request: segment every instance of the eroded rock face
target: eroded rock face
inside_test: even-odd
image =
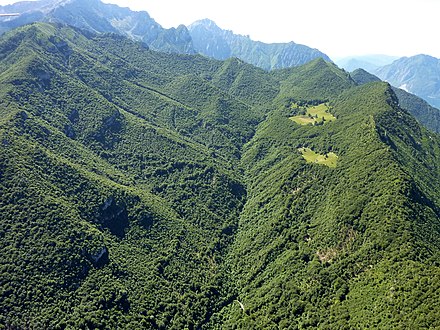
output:
[[[100,128],[96,133],[94,137],[97,141],[101,143],[104,148],[112,148],[115,143],[119,141],[118,133],[121,131],[124,122],[124,118],[119,111],[116,111],[106,118],[103,119],[103,122]]]
[[[101,207],[99,211],[98,221],[104,228],[108,228],[111,233],[119,238],[123,238],[125,235],[125,230],[129,225],[128,214],[127,209],[125,203],[116,201],[116,199],[111,195],[104,203]]]
[[[75,139],[76,137],[76,133],[72,125],[65,125],[64,130],[64,134],[65,132],[66,136],[72,139]]]
[[[126,36],[132,39],[146,43],[152,49],[165,52],[195,54],[194,49],[189,31],[183,26],[176,28],[165,29],[159,24],[145,11],[138,12],[111,4],[107,4],[97,0],[46,0],[42,1],[23,1],[7,6],[0,6],[0,13],[5,12],[6,7],[8,12],[19,12],[23,15],[9,18],[0,22],[0,34],[22,25],[40,21],[65,24],[96,33],[114,33]],[[67,44],[51,40],[55,46],[54,50],[61,52],[66,59],[70,56],[71,50]]]
[[[29,72],[34,78],[35,76],[35,82],[37,85],[40,92],[42,92],[45,90],[49,89],[51,86],[51,82],[52,74],[48,70],[43,67],[39,67],[37,62],[36,64],[29,68]]]
[[[198,53],[221,60],[236,57],[246,62],[262,68],[268,70],[299,66],[318,58],[322,58],[326,61],[331,61],[329,57],[325,54],[316,49],[292,42],[286,43],[276,43],[268,44],[250,39],[251,37],[235,34],[231,31],[222,29],[216,25],[216,23],[208,19],[193,22],[188,28],[195,49]]]
[[[90,258],[92,262],[95,267],[100,268],[107,264],[109,260],[109,253],[107,247],[103,246],[100,250],[95,253],[90,255]]]

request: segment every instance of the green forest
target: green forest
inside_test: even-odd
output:
[[[412,96],[397,92],[387,83],[353,75],[320,58],[296,68],[266,71],[234,58],[222,62],[198,55],[183,55],[154,52],[143,44],[112,34],[95,34],[63,25],[34,23],[3,34],[0,43],[0,329],[440,329],[440,137],[436,132],[440,122],[437,111]],[[307,124],[294,118],[311,118]]]

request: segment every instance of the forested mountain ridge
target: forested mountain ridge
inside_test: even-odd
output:
[[[440,132],[440,110],[432,106],[420,97],[410,93],[403,89],[392,87],[393,90],[396,95],[399,102],[399,106],[411,113],[420,123],[432,131],[438,133]],[[372,82],[381,81],[378,77],[362,69],[358,69],[349,74],[350,76],[356,83],[360,85]]]
[[[243,158],[248,164],[248,201],[241,215],[238,232],[231,258],[235,276],[240,282],[238,297],[247,310],[245,317],[237,310],[228,309],[227,325],[239,324],[238,328],[317,328],[330,329],[342,327],[355,328],[434,327],[436,317],[429,311],[438,294],[438,263],[432,264],[438,257],[438,214],[419,189],[426,184],[408,175],[418,167],[426,150],[422,145],[430,139],[430,135],[421,133],[415,121],[405,112],[397,108],[392,92],[386,84],[379,83],[360,87],[344,93],[331,102],[336,121],[313,127],[301,127],[283,120],[290,115],[289,108],[273,112],[248,146]],[[336,168],[306,163],[297,150],[305,146],[322,155],[330,155],[330,151],[338,156]],[[426,281],[432,288],[427,290],[427,299],[414,310],[411,290]],[[417,140],[412,143],[421,147],[420,152],[403,167],[397,162],[409,156],[398,155],[415,135]],[[418,237],[430,237],[429,247],[419,241]],[[430,260],[427,264],[419,260],[423,254]],[[402,127],[399,119],[405,117],[406,125]],[[425,168],[435,161],[426,159]]]
[[[245,122],[255,120],[250,110],[247,118],[242,118],[240,110],[252,108],[197,77],[202,73],[210,74],[222,68],[223,63],[197,58],[154,53],[122,37],[89,35],[64,27],[58,29],[51,25],[37,24],[18,29],[5,36],[0,45],[2,57],[2,180],[2,258],[7,264],[2,302],[2,324],[39,328],[94,327],[140,326],[181,328],[181,324],[202,324],[218,293],[219,262],[235,228],[235,222],[245,194],[238,172],[232,171],[241,141],[248,132]],[[204,92],[202,99],[188,93],[199,88]],[[242,119],[241,132],[233,132],[231,127]]]
[[[440,244],[439,137],[420,126],[408,112],[400,108],[391,86],[379,81],[359,86],[347,73],[320,59],[298,68],[267,72],[237,60],[218,61],[199,56],[157,53],[125,38],[112,34],[98,35],[64,26],[38,23],[9,32],[0,38],[0,213],[1,239],[0,324],[10,328],[149,328],[153,329],[290,328],[435,328],[440,326],[437,316],[440,291]]]
[[[232,57],[237,57],[249,63],[267,70],[285,68],[299,66],[317,58],[322,58],[327,61],[331,61],[329,57],[318,50],[292,42],[288,43],[277,43],[269,44],[251,40],[248,36],[244,36],[235,34],[231,31],[224,30],[220,28],[212,21],[208,19],[193,22],[188,28],[193,41],[194,47],[197,52],[216,59],[223,60]]]

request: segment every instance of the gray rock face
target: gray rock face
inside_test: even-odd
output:
[[[43,0],[35,2],[25,1],[7,6],[0,6],[0,13],[21,13],[19,17],[0,17],[0,34],[21,25],[38,21],[61,23],[88,30],[97,33],[116,33],[144,43],[154,50],[171,53],[190,54],[199,53],[216,59],[223,60],[234,57],[267,70],[297,66],[301,65],[318,58],[330,61],[329,57],[318,50],[292,42],[284,43],[268,44],[251,40],[248,36],[236,35],[232,31],[222,30],[214,22],[207,19],[195,22],[188,28],[182,25],[176,28],[165,29],[159,24],[145,11],[137,12],[111,4],[105,4],[98,0]]]
[[[119,238],[123,238],[125,234],[125,229],[128,228],[129,224],[128,214],[125,203],[116,201],[114,197],[109,197],[104,203],[101,207],[98,214],[98,221],[104,228],[108,228],[111,233]]]
[[[160,51],[169,52],[191,54],[195,53],[189,32],[184,25],[177,28],[165,29],[153,19],[145,11],[139,12],[132,11],[128,8],[122,8],[115,5],[105,4],[98,0],[43,0],[34,2],[26,1],[7,6],[0,6],[0,13],[21,13],[19,17],[0,18],[0,33],[28,23],[39,21],[52,22],[57,22],[92,31],[96,33],[117,33],[145,43],[152,49]]]
[[[206,19],[195,22],[188,27],[192,38],[194,47],[196,51],[207,56],[222,60],[232,57],[236,57],[246,62],[260,67],[267,70],[297,66],[304,64],[318,58],[322,58],[327,61],[331,61],[329,57],[318,50],[302,45],[293,42],[268,44],[261,42],[251,40],[248,36],[244,36],[235,34],[231,31],[223,30],[216,25],[213,21]]]
[[[165,29],[159,24],[145,11],[137,12],[111,4],[105,4],[98,0],[42,0],[38,1],[23,1],[9,6],[0,6],[0,13],[20,13],[19,17],[0,17],[0,34],[22,25],[38,21],[61,23],[99,33],[115,33],[123,35],[144,43],[154,50],[171,53],[192,54],[199,53],[220,60],[236,57],[246,62],[268,70],[302,65],[319,57],[330,62],[329,57],[318,50],[292,42],[286,43],[268,44],[251,40],[249,37],[235,34],[231,31],[223,30],[212,21],[205,19],[194,23],[188,28],[182,25],[176,28]]]
[[[382,67],[373,72],[376,75],[383,80],[387,81],[394,86],[421,97],[433,106],[440,107],[440,60],[431,56],[425,55],[419,55],[411,57],[404,57],[399,59],[388,65]]]
[[[95,267],[99,268],[103,266],[108,263],[109,256],[107,247],[104,246],[98,251],[90,256],[92,262]]]

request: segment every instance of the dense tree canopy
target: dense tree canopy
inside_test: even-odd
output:
[[[440,278],[440,137],[424,128],[410,115],[411,103],[403,110],[393,89],[387,83],[375,82],[359,85],[347,73],[320,59],[303,66],[269,73],[235,59],[222,62],[196,56],[157,53],[117,35],[96,35],[64,26],[34,24],[6,33],[0,40],[0,320],[0,328],[61,329],[139,329],[218,329],[391,328],[410,329],[439,327]],[[324,103],[333,120],[303,126],[290,119],[298,109],[306,111]]]

